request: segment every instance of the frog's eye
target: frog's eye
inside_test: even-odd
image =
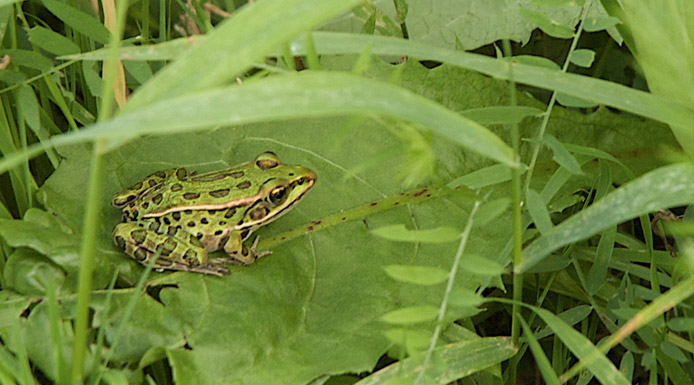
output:
[[[280,186],[275,188],[270,192],[269,197],[270,202],[275,205],[279,205],[285,201],[287,197],[287,193],[288,189],[284,186]]]
[[[256,166],[262,170],[265,170],[273,168],[279,165],[280,161],[276,154],[269,152],[259,154],[255,159]]]

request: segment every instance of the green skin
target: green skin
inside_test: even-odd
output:
[[[162,250],[154,265],[156,269],[182,270],[221,276],[229,272],[224,264],[247,265],[253,263],[256,259],[271,252],[256,253],[257,238],[250,249],[242,243],[258,228],[276,219],[288,211],[306,195],[316,182],[316,173],[304,167],[282,164],[277,156],[269,151],[259,155],[251,162],[244,163],[227,169],[199,175],[191,174],[184,167],[158,172],[147,177],[135,185],[118,193],[112,201],[112,205],[122,209],[124,222],[115,226],[112,234],[115,244],[140,263],[148,265],[157,252]],[[208,253],[222,248],[229,257],[208,259]]]

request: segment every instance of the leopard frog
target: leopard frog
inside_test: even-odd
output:
[[[260,253],[256,252],[258,237],[250,248],[243,244],[256,229],[271,222],[290,210],[306,195],[316,182],[316,174],[311,170],[300,166],[283,164],[274,153],[266,152],[259,155],[252,161],[226,169],[198,175],[189,172],[184,168],[176,168],[154,173],[133,186],[118,193],[112,200],[112,205],[123,210],[123,222],[115,226],[112,234],[115,244],[140,263],[147,265],[159,250],[160,255],[153,265],[157,269],[181,270],[221,276],[229,272],[225,264],[252,264],[258,257],[271,253],[267,251]],[[222,248],[229,257],[208,258],[208,253]]]

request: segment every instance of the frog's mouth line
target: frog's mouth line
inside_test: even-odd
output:
[[[304,197],[312,188],[315,183],[315,179],[312,179],[310,183],[312,184],[302,192],[297,198],[292,201],[286,206],[279,211],[275,216],[275,218],[276,218],[284,214],[284,212],[296,205],[297,203],[301,201]]]

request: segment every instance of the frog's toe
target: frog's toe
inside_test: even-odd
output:
[[[262,257],[265,256],[269,255],[273,253],[271,250],[266,250],[255,254],[255,258],[257,259]]]
[[[217,265],[207,265],[203,266],[199,266],[191,267],[185,270],[204,274],[215,275],[221,277],[228,275],[230,271],[226,267]]]

